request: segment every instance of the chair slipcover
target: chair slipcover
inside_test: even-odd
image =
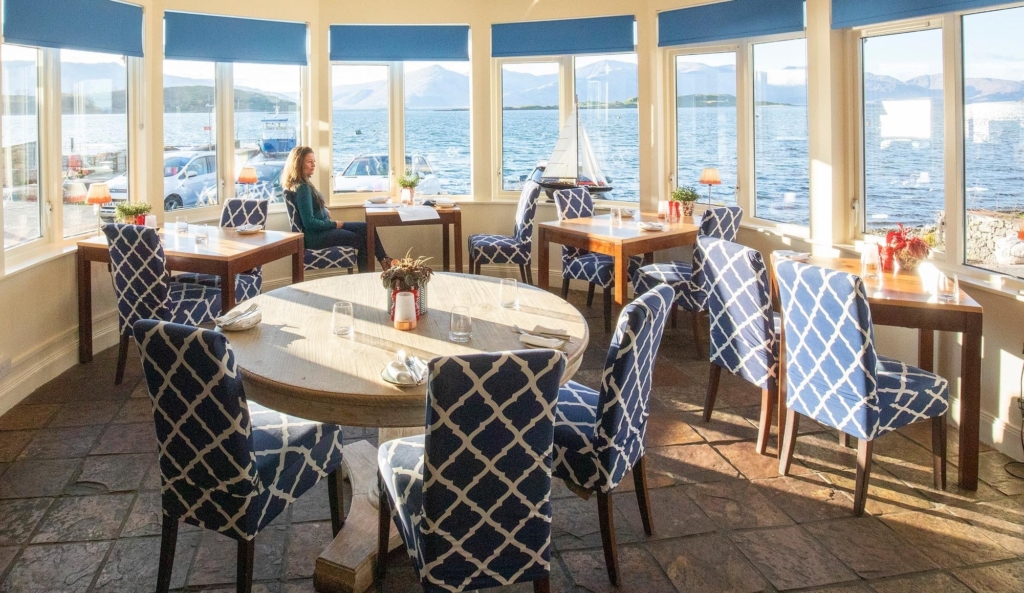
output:
[[[531,264],[532,239],[535,215],[541,187],[533,181],[527,181],[522,190],[518,205],[513,236],[480,234],[471,235],[468,240],[470,260],[474,265],[478,262],[490,264],[512,264],[527,265]]]
[[[332,269],[336,268],[343,269],[357,268],[358,250],[352,247],[332,246],[327,248],[317,249],[304,249],[304,270]],[[304,232],[298,212],[288,192],[285,197],[285,202],[292,232]]]
[[[614,282],[614,257],[607,255],[595,253],[573,247],[562,246],[562,278],[587,281],[603,288],[610,288]],[[584,187],[554,191],[554,196],[560,220],[594,216],[594,205],[589,191]],[[643,257],[630,255],[627,267],[627,275],[632,278],[643,263]]]

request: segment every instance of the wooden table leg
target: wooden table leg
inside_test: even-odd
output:
[[[777,453],[781,458],[781,453],[784,431],[785,419],[788,411],[786,403],[786,387],[787,383],[785,357],[785,335],[784,331],[780,331],[779,338],[779,366],[778,389],[778,400],[776,413],[777,431]]]
[[[300,237],[297,242],[297,249],[292,256],[292,280],[293,284],[299,283],[304,280],[304,244],[302,238]]]
[[[537,284],[538,288],[546,291],[549,287],[549,249],[550,251],[548,232],[546,228],[542,226],[538,230],[538,251],[537,255],[538,263],[538,273]]]
[[[929,372],[933,372],[934,366],[934,330],[924,329],[919,329],[918,367]]]
[[[455,270],[458,274],[463,272],[463,248],[461,222],[461,211],[457,216],[453,226],[455,246]]]
[[[372,273],[375,269],[375,262],[376,226],[373,221],[373,217],[367,216],[367,242],[366,246],[367,254],[367,271]]]
[[[982,316],[978,314],[970,319],[962,334],[959,445],[959,486],[966,490],[976,490],[978,486],[981,366]]]
[[[620,245],[616,246],[614,258],[615,263],[614,266],[614,299],[617,304],[624,305],[627,298],[627,293],[629,280],[627,275],[628,269],[628,258],[624,255]]]
[[[450,271],[450,248],[449,223],[442,223],[442,239],[443,261],[443,269],[446,273]]]
[[[230,310],[235,306],[235,277],[229,265],[222,270],[220,275],[221,281],[221,291],[222,303],[221,314]]]
[[[87,363],[92,361],[93,355],[93,343],[91,281],[91,262],[84,257],[83,253],[79,249],[76,253],[76,259],[78,290],[79,353],[80,363]]]

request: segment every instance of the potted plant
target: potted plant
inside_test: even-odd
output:
[[[404,257],[392,260],[389,267],[381,273],[382,284],[388,290],[389,300],[389,308],[393,319],[395,298],[399,292],[412,292],[418,305],[418,315],[424,315],[427,311],[426,287],[434,270],[425,264],[430,258],[419,257],[414,258],[409,255],[410,251]]]
[[[925,240],[915,235],[900,223],[897,229],[887,231],[882,266],[884,271],[891,271],[894,260],[899,263],[901,269],[909,272],[914,270],[920,261],[929,256],[930,248]]]
[[[682,216],[688,217],[692,217],[695,203],[699,197],[697,192],[692,186],[685,186],[674,189],[671,195],[672,208],[680,208]]]
[[[115,217],[117,221],[124,223],[140,225],[144,225],[146,216],[151,210],[151,205],[147,203],[123,201],[118,203],[115,207]]]
[[[415,193],[415,187],[419,184],[420,180],[418,175],[407,170],[405,174],[398,177],[397,182],[400,187],[403,188],[401,201],[412,205]],[[406,198],[406,190],[408,193],[408,198]]]

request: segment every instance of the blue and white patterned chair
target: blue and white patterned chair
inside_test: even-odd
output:
[[[673,296],[671,288],[660,286],[636,299],[624,308],[608,351],[600,392],[571,381],[560,389],[556,413],[554,437],[555,464],[553,475],[566,481],[570,489],[576,492],[596,492],[605,558],[610,581],[615,585],[619,584],[611,492],[631,469],[645,533],[653,534],[644,460],[647,423],[654,365]]]
[[[567,296],[571,279],[589,282],[588,290],[587,307],[592,305],[595,287],[600,285],[603,289],[605,333],[611,333],[612,291],[614,287],[614,257],[607,255],[595,253],[573,247],[562,246],[562,268],[563,282],[561,295],[564,300]],[[594,216],[594,207],[591,195],[585,187],[554,191],[554,196],[557,208],[559,220],[589,217]],[[633,277],[643,263],[643,256],[630,256],[626,270],[629,277]]]
[[[266,226],[269,201],[261,199],[247,199],[233,198],[226,201],[223,207],[220,222],[221,228],[232,228],[244,225],[251,224]],[[235,302],[239,303],[259,295],[262,288],[262,265],[236,275],[235,292]],[[216,275],[187,272],[173,276],[171,281],[185,283],[198,284],[220,289],[221,277]]]
[[[358,264],[358,250],[352,247],[332,246],[321,249],[304,249],[304,270],[341,269],[347,269],[350,275]],[[298,211],[294,204],[291,192],[285,192],[285,202],[292,232],[304,232]]]
[[[380,446],[378,456],[380,488],[380,522],[377,576],[383,582],[393,505],[394,519],[425,591],[464,591],[534,580],[535,590],[548,591],[550,570],[552,441],[554,413],[566,357],[555,350],[531,350],[435,358],[431,361],[427,394],[426,434],[389,441]]]
[[[872,444],[876,438],[915,421],[931,419],[933,432],[933,459],[936,488],[944,488],[946,463],[945,435],[948,394],[948,381],[934,374],[876,354],[872,321],[865,286],[859,276],[777,257],[775,271],[783,310],[787,416],[780,458],[780,473],[786,474],[790,466],[798,428],[799,413],[859,439],[858,462],[854,500],[854,515],[863,514],[870,471]]]
[[[692,313],[692,324],[695,342],[699,351],[703,352],[699,318],[700,314],[706,310],[706,295],[703,290],[703,283],[699,276],[699,270],[695,264],[678,261],[671,261],[643,266],[632,278],[635,293],[641,294],[659,285],[666,284],[672,287],[676,294],[675,307],[680,307]],[[738,206],[710,208],[704,212],[698,235],[734,241],[743,215],[743,209]]]
[[[211,321],[221,313],[221,290],[193,284],[181,284],[169,281],[162,245],[157,230],[141,226],[124,224],[106,224],[103,228],[108,244],[114,293],[117,300],[119,332],[120,338],[115,385],[122,383],[133,324],[140,319],[154,319],[194,325]]]
[[[162,490],[162,533],[157,592],[168,591],[179,521],[216,531],[238,541],[237,591],[251,591],[255,536],[297,498],[328,476],[332,523],[336,535],[343,521],[338,497],[342,456],[342,435],[340,427],[293,417],[247,402],[234,354],[225,336],[214,331],[146,319],[135,323],[134,332],[152,402],[158,443]]]
[[[762,389],[762,399],[758,438],[756,444],[757,454],[764,454],[769,436],[773,411],[778,399],[779,347],[770,293],[769,276],[760,252],[726,240],[703,236],[698,238],[694,256],[695,267],[702,269],[710,329],[710,371],[703,420],[710,422],[722,369],[742,378]]]
[[[541,188],[536,182],[527,181],[522,190],[518,205],[513,236],[478,234],[471,235],[468,241],[471,270],[479,276],[482,263],[495,264],[518,264],[524,282],[533,284],[531,268],[532,239],[535,215]]]

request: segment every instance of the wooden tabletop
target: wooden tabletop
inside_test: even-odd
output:
[[[274,231],[262,231],[257,233],[243,235],[238,233],[232,228],[224,228],[213,225],[208,226],[209,239],[206,244],[196,244],[196,225],[190,225],[188,234],[174,232],[172,223],[156,230],[160,235],[164,250],[166,255],[187,255],[193,259],[225,260],[301,236],[301,233]],[[106,234],[100,234],[77,242],[79,248],[108,250]]]
[[[677,222],[669,222],[652,213],[642,213],[640,220],[646,222],[659,222],[665,224],[665,231],[642,231],[633,217],[624,216],[620,226],[612,226],[610,215],[605,215],[543,222],[538,224],[552,231],[557,231],[558,236],[571,235],[584,235],[595,239],[626,244],[647,241],[656,237],[674,234],[696,233],[698,229],[693,217],[686,217]]]
[[[243,304],[258,303],[262,312],[262,322],[250,331],[227,333],[246,382],[246,394],[255,401],[292,415],[346,425],[384,427],[424,426],[426,386],[401,387],[385,382],[379,374],[400,348],[427,361],[435,356],[523,349],[518,336],[512,330],[513,324],[531,328],[536,325],[565,328],[573,339],[566,349],[568,360],[563,381],[570,379],[578,368],[590,337],[587,322],[572,305],[552,294],[529,286],[519,285],[519,310],[502,309],[498,303],[499,279],[476,276],[436,273],[428,285],[429,313],[421,317],[417,328],[408,332],[394,329],[387,310],[387,294],[377,274],[343,275],[306,282],[265,293]],[[473,337],[468,343],[458,344],[448,341],[450,310],[457,305],[469,306],[473,320]],[[332,304],[343,299],[354,303],[355,336],[341,339],[331,333]]]

